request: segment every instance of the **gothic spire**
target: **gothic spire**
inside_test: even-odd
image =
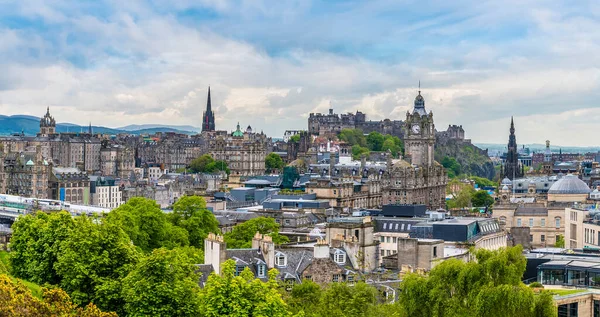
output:
[[[211,102],[210,89],[210,85],[208,88],[207,106],[206,110],[207,112],[211,112],[212,111],[211,108]]]
[[[202,131],[215,131],[214,113],[212,110],[211,100],[210,89],[210,85],[208,88],[207,103],[206,110],[203,115],[202,127]]]

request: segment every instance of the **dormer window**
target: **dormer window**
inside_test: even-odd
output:
[[[277,252],[275,256],[275,265],[279,267],[286,267],[287,265],[287,258],[285,254],[280,252]]]
[[[257,275],[259,278],[267,276],[266,275],[266,265],[262,264],[258,264],[257,267]]]
[[[346,262],[346,254],[344,251],[340,250],[336,250],[334,253],[334,261],[338,264],[345,264]]]

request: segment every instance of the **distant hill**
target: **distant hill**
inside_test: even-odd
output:
[[[600,151],[600,147],[583,147],[571,146],[555,145],[551,144],[550,148],[552,152],[558,153],[560,150],[564,153],[581,153],[596,152]],[[475,145],[483,149],[488,149],[489,155],[494,156],[497,154],[501,154],[506,152],[507,144],[499,144],[477,143]],[[518,144],[519,148],[528,148],[532,152],[541,152],[545,150],[545,144]]]
[[[9,135],[22,132],[26,135],[36,135],[39,131],[39,125],[40,117],[21,115],[8,116],[0,115],[0,135]],[[197,130],[193,127],[189,126],[190,129],[180,129],[164,125],[141,125],[135,129],[135,126],[127,126],[131,129],[119,128],[110,128],[99,126],[92,126],[94,133],[115,134],[121,133],[140,134],[152,134],[158,132],[173,132],[187,134],[196,134]],[[56,128],[57,132],[87,132],[89,126],[82,126],[70,123],[57,123]],[[184,127],[188,126],[180,126]]]
[[[127,131],[133,131],[151,129],[170,129],[182,131],[186,131],[199,132],[201,131],[201,128],[196,127],[188,125],[172,125],[150,124],[144,124],[140,125],[134,124],[135,125],[130,125],[122,127],[120,127],[115,129]]]

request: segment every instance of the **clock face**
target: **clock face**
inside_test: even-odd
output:
[[[417,124],[416,124],[412,126],[412,132],[415,133],[420,133],[420,126]]]

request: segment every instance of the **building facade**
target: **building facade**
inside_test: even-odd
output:
[[[383,204],[399,203],[404,204],[425,204],[431,209],[445,208],[446,185],[448,180],[445,168],[434,160],[435,133],[432,111],[428,115],[425,109],[425,102],[419,91],[418,95],[415,99],[413,113],[407,112],[405,136],[405,151],[407,155],[407,160],[399,159],[394,160],[388,156],[387,170],[383,178]]]
[[[518,149],[516,141],[514,122],[513,118],[511,116],[510,136],[509,134],[508,150],[506,155],[506,159],[502,167],[501,171],[501,175],[503,178],[507,178],[511,180],[523,177],[524,173],[524,165],[520,163],[519,158]]]

